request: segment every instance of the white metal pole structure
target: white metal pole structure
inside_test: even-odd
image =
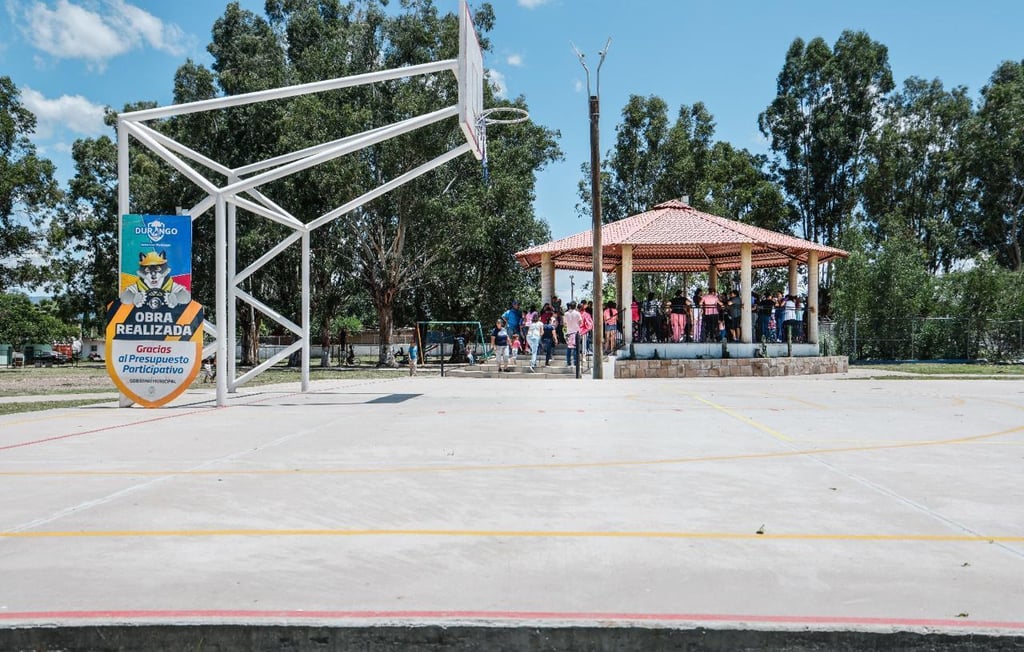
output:
[[[227,329],[228,319],[226,315],[228,291],[228,281],[226,263],[227,230],[226,226],[226,202],[223,194],[217,192],[215,207],[215,277],[216,281],[215,296],[217,359],[216,385],[218,406],[225,406],[228,387],[228,362],[227,358],[228,336]]]
[[[118,116],[118,210],[121,215],[129,213],[129,137],[134,139],[205,192],[208,196],[188,211],[194,221],[213,209],[215,224],[215,321],[203,323],[204,333],[216,336],[216,343],[204,345],[203,357],[216,350],[218,371],[216,379],[217,405],[226,406],[227,394],[297,350],[302,352],[302,391],[309,390],[309,359],[311,348],[310,301],[310,253],[313,231],[374,199],[470,151],[479,159],[484,158],[482,132],[489,121],[482,106],[485,81],[481,48],[466,1],[460,0],[458,58],[219,98],[123,113]],[[452,72],[458,81],[459,99],[455,105],[267,159],[231,168],[144,125],[148,121],[424,75],[442,74]],[[263,185],[420,128],[456,117],[468,142],[414,168],[328,212],[304,222],[259,191]],[[301,248],[301,313],[296,324],[241,288],[242,282],[296,242]],[[262,313],[297,336],[298,340],[237,378],[234,357],[238,301]],[[286,226],[293,232],[239,272],[236,245],[238,209]],[[227,179],[222,186],[205,176],[211,172]],[[123,395],[121,405],[131,405]]]
[[[119,121],[117,125],[117,149],[118,171],[118,217],[130,213],[129,156],[129,139],[127,126]],[[133,402],[123,393],[119,393],[119,407],[129,407]],[[119,246],[118,259],[118,270],[122,269],[122,261],[120,257],[120,248]],[[120,234],[120,225],[117,230]]]
[[[230,280],[228,284],[229,291],[227,303],[227,326],[226,331],[229,338],[226,348],[228,353],[225,368],[228,378],[234,379],[236,375],[236,355],[235,355],[237,336],[236,326],[237,322],[237,302],[234,291],[237,286],[237,206],[234,202],[227,206],[227,227],[226,276]],[[233,393],[237,388],[229,384],[228,391]]]

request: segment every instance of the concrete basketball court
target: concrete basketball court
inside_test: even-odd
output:
[[[221,624],[327,626],[548,627],[882,632],[977,633],[1022,640],[1024,628],[1024,380],[871,380],[856,371],[838,376],[683,380],[541,381],[426,377],[316,382],[306,395],[295,385],[246,388],[216,409],[212,390],[190,391],[168,408],[117,409],[113,404],[0,417],[0,630],[60,626]]]

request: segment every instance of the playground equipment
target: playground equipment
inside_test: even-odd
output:
[[[459,364],[486,357],[488,347],[480,321],[422,321],[417,323],[415,336],[424,364],[435,362],[440,364],[443,376],[445,363]]]

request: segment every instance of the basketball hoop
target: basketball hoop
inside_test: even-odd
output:
[[[478,137],[482,154],[481,158],[485,185],[489,182],[489,178],[486,131],[488,125],[495,125],[514,124],[524,122],[529,119],[529,113],[521,108],[510,106],[500,106],[480,111],[477,127]]]

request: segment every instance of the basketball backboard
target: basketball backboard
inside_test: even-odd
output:
[[[479,41],[466,0],[460,0],[460,12],[459,16],[460,36],[457,74],[459,86],[459,117],[460,125],[478,161],[483,158],[483,145],[480,132],[483,107],[484,73],[482,52]]]

